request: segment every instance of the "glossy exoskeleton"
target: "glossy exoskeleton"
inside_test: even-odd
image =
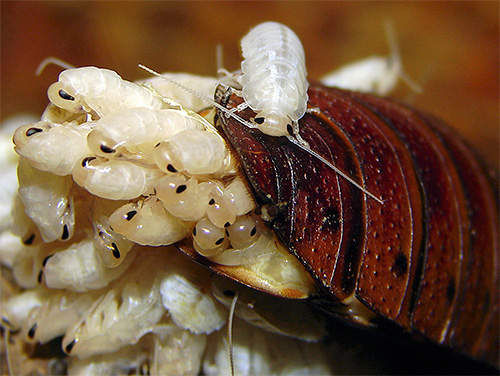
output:
[[[238,157],[259,206],[266,207],[273,218],[267,222],[293,254],[299,258],[333,302],[351,304],[353,296],[378,316],[396,323],[399,327],[498,368],[499,360],[499,267],[497,187],[474,153],[452,129],[433,117],[400,103],[371,95],[352,92],[312,84],[309,89],[309,110],[299,122],[300,135],[312,149],[361,184],[368,191],[383,200],[382,204],[366,195],[317,158],[284,137],[271,137],[220,113],[218,123]],[[215,99],[230,110],[243,100],[227,88],[220,86]],[[246,120],[256,116],[249,108],[238,114]]]

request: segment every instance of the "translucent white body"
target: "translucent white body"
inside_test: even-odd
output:
[[[147,153],[151,152],[156,144],[161,141],[168,140],[178,133],[187,130],[196,130],[201,131],[205,129],[206,121],[202,117],[195,114],[191,115],[184,111],[170,109],[156,110],[140,107],[116,112],[99,120],[94,128],[88,136],[88,142],[91,149],[96,155],[111,157],[121,148],[127,149],[132,152]]]
[[[72,183],[70,176],[63,177],[38,170],[30,166],[29,162],[21,157],[18,168],[19,190],[19,196],[24,204],[26,213],[33,221],[39,229],[44,241],[49,242],[59,239],[66,240],[72,237],[74,229],[74,215],[72,201],[70,194],[70,190]]]
[[[241,41],[242,54],[244,59],[241,65],[242,74],[241,81],[243,87],[242,91],[244,100],[257,114],[255,119],[263,133],[275,136],[290,135],[288,125],[299,120],[306,112],[308,97],[307,93],[308,83],[306,78],[305,55],[300,40],[293,31],[284,25],[274,22],[267,22],[254,27]],[[263,118],[263,122],[259,122],[259,118]]]
[[[64,176],[70,174],[75,166],[90,150],[87,145],[87,134],[92,130],[89,123],[78,125],[72,123],[61,125],[58,124],[52,125],[46,122],[39,122],[25,125],[17,129],[14,134],[13,141],[16,146],[15,151],[20,155],[28,159],[31,165],[40,170],[50,172],[56,175]]]
[[[128,239],[138,244],[155,246],[162,245],[169,245],[181,240],[187,236],[191,231],[192,225],[177,218],[165,210],[161,202],[157,200],[153,195],[143,202],[141,201],[136,204],[133,203],[127,204],[117,210],[110,216],[109,221],[111,228]]]
[[[76,183],[86,189],[91,193],[103,198],[114,200],[126,200],[135,198],[148,193],[152,193],[154,182],[162,173],[157,169],[146,168],[130,162],[116,159],[108,160],[101,157],[89,157],[76,165],[73,171],[73,178]]]
[[[65,288],[71,291],[84,292],[104,287],[122,275],[134,259],[133,257],[126,258],[126,262],[122,263],[119,267],[113,269],[105,267],[100,260],[92,239],[87,239],[74,244],[64,250],[56,253],[46,260],[43,272],[44,274],[45,282],[49,288],[61,289]]]
[[[232,161],[230,157],[224,141],[221,136],[215,133],[193,130],[186,130],[176,134],[166,141],[159,144],[154,151],[154,158],[156,163],[159,168],[166,172],[173,168],[176,171],[183,171],[193,175],[222,173],[233,168]]]
[[[73,68],[64,70],[60,73],[58,81],[50,86],[48,90],[48,96],[50,101],[59,107],[73,113],[84,112],[89,113],[93,113],[99,117],[101,117],[121,109],[137,107],[145,107],[153,109],[160,109],[163,105],[163,101],[159,96],[155,96],[151,91],[135,83],[124,80],[115,72],[111,70],[88,66],[90,67]]]

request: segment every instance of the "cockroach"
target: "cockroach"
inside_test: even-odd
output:
[[[371,326],[382,320],[391,322],[406,331],[498,368],[499,364],[498,275],[498,192],[491,175],[464,141],[450,128],[439,120],[401,103],[373,95],[327,87],[314,83],[308,89],[309,106],[318,110],[307,112],[299,121],[300,135],[314,151],[358,181],[384,203],[372,200],[326,165],[286,137],[271,137],[218,110],[217,124],[232,147],[259,207],[266,209],[266,221],[285,245],[307,268],[323,292],[311,301],[330,301],[330,314]],[[246,120],[256,116],[250,108],[240,111],[243,99],[221,84],[216,93],[217,102]],[[251,286],[231,271],[193,256],[214,270]],[[181,243],[180,248],[188,254],[194,254],[188,245]],[[369,310],[357,310],[360,301]]]

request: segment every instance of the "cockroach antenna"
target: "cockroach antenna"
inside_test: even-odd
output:
[[[230,369],[230,372],[231,376],[235,376],[234,369],[234,365],[233,342],[233,324],[236,306],[239,295],[240,294],[236,292],[232,300],[230,308],[228,326],[228,341]]]
[[[76,67],[56,57],[47,57],[41,62],[37,68],[36,72],[35,72],[38,77],[44,70],[48,65],[53,64],[58,66],[64,69],[69,69],[74,68]]]
[[[345,173],[323,157],[319,154],[308,147],[306,147],[299,141],[293,137],[289,135],[288,139],[300,148],[308,153],[322,162],[353,185],[359,189],[364,193],[375,200],[381,204],[385,202],[380,198],[379,198],[370,192],[365,188],[351,178]]]
[[[140,68],[151,74],[160,78],[164,79],[174,85],[186,91],[200,99],[212,105],[225,113],[228,117],[232,117],[239,122],[246,125],[250,128],[257,128],[257,126],[247,121],[236,114],[234,112],[230,111],[212,99],[200,93],[195,90],[184,85],[168,77],[157,72],[152,69],[147,67],[142,64],[138,64],[139,68]]]
[[[210,98],[195,90],[184,85],[141,64],[137,65],[142,69],[155,76],[162,78],[171,83],[219,109],[225,113],[228,117],[232,117],[237,121],[251,128],[258,128],[257,126],[247,121]],[[297,139],[293,136],[288,136],[287,138],[301,149],[313,156],[325,164],[364,193],[381,204],[385,202],[371,193],[330,162],[307,146],[301,139]]]

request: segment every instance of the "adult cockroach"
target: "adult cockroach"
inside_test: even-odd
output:
[[[366,189],[382,199],[383,204],[368,197],[325,164],[284,137],[271,137],[219,112],[218,123],[237,155],[258,205],[266,209],[267,223],[313,275],[333,307],[332,314],[350,318],[345,309],[359,301],[372,312],[373,316],[354,309],[357,321],[371,326],[383,317],[405,330],[498,368],[499,331],[498,318],[498,212],[497,189],[490,175],[462,139],[439,120],[400,103],[379,97],[312,84],[308,90],[310,111],[299,121],[300,136],[319,154],[357,180]],[[244,100],[221,84],[216,94],[217,101],[228,109],[235,109]],[[230,269],[211,264],[213,269],[240,280]],[[244,119],[255,117],[253,110],[247,109],[237,113]],[[191,255],[190,246],[180,247]]]

